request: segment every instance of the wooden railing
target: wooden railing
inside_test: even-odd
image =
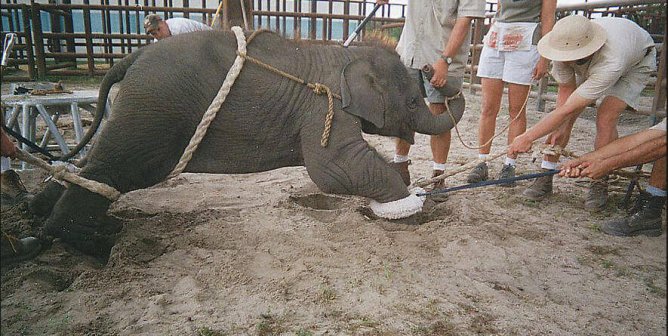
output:
[[[212,22],[217,9],[215,6],[207,7],[207,0],[137,0],[142,5],[130,5],[128,0],[82,0],[84,4],[67,4],[73,1],[62,0],[63,4],[40,3],[36,1],[7,0],[0,5],[2,17],[1,35],[11,32],[18,36],[10,62],[10,69],[3,74],[3,81],[40,79],[55,75],[102,75],[118,59],[151,42],[151,38],[144,34],[142,22],[145,15],[156,12],[164,17],[188,17],[208,24]],[[374,6],[374,1],[350,0],[254,0],[248,11],[252,17],[251,24],[258,28],[268,28],[289,38],[314,40],[326,43],[345,40]],[[665,67],[665,52],[662,48],[666,33],[665,0],[594,0],[582,4],[558,5],[558,17],[576,13],[588,16],[623,16],[632,19],[651,33],[661,51],[660,66]],[[475,20],[472,26],[472,47],[467,72],[467,86],[471,93],[479,90],[479,79],[475,76],[483,37],[489,26],[497,3],[487,3],[487,18]],[[406,4],[391,3],[382,7],[370,21],[358,39],[363,39],[365,30],[384,29],[398,39],[405,16]],[[665,76],[660,70],[649,85],[656,95],[652,110],[639,112],[647,114],[665,114]],[[539,109],[545,109],[545,101],[554,101],[554,95],[547,88],[555,84],[546,78],[531,94],[537,99]],[[234,15],[227,8],[222,11],[221,28],[228,26]],[[220,3],[238,3],[231,0]]]

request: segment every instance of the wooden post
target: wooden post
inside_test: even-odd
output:
[[[343,23],[342,27],[343,31],[343,35],[342,38],[344,41],[348,39],[349,35],[349,19],[348,17],[350,13],[350,5],[349,1],[345,1],[343,5],[344,5],[344,14],[345,18],[343,19]]]
[[[666,68],[666,39],[667,35],[664,31],[663,43],[660,54],[658,67],[656,81],[654,89],[654,97],[653,99],[651,113],[656,116],[657,112],[662,109],[665,111],[666,109],[666,74],[665,76]]]
[[[86,8],[83,11],[84,26],[85,36],[85,42],[87,55],[87,59],[88,73],[90,76],[94,76],[95,72],[95,67],[93,53],[94,52],[92,42],[91,30],[92,30],[91,26],[90,9]]]
[[[470,93],[475,93],[475,87],[473,84],[479,83],[479,79],[476,75],[476,68],[478,65],[480,57],[480,52],[478,52],[477,45],[481,44],[482,38],[482,28],[484,24],[484,18],[477,18],[474,20],[473,35],[471,41],[472,45],[471,50],[471,67],[469,81],[471,85],[470,85],[469,89]]]
[[[544,97],[544,95],[546,92],[548,85],[548,76],[550,76],[546,74],[539,82],[537,92],[537,103],[536,107],[538,111],[545,112],[546,110],[546,101]]]
[[[317,18],[315,17],[311,17],[309,24],[309,39],[314,40],[316,39],[317,32]],[[311,0],[311,10],[310,10],[313,14],[317,13],[317,1],[315,0]]]
[[[31,31],[32,24],[31,26],[30,13],[31,11],[29,5],[23,5],[21,8],[23,18],[24,28],[24,36],[26,45],[26,49],[28,61],[28,75],[31,80],[37,79],[35,73],[35,58],[33,52],[33,48],[30,47],[33,46],[33,43]]]
[[[42,79],[46,77],[46,65],[44,49],[44,42],[40,16],[41,12],[41,5],[31,0],[32,14],[33,32],[35,39],[35,51],[36,55],[37,75],[38,79]]]

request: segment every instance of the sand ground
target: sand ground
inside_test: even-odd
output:
[[[1,268],[1,335],[555,335],[666,335],[666,236],[621,238],[604,235],[598,228],[605,221],[625,214],[618,207],[629,180],[613,180],[608,207],[595,215],[583,208],[587,180],[555,179],[555,195],[542,202],[525,201],[519,194],[531,182],[520,182],[516,188],[488,187],[451,193],[444,203],[427,202],[415,226],[366,217],[368,199],[324,194],[312,183],[303,167],[240,175],[185,174],[151,188],[130,192],[114,203],[109,213],[122,221],[124,226],[106,266],[58,241],[46,245],[44,251],[32,261]],[[3,206],[2,228],[16,234],[39,234],[39,224],[25,215],[23,206]],[[595,130],[594,112],[588,111],[577,121],[569,149],[581,154],[592,149]],[[431,174],[429,138],[418,134],[411,152],[413,180]],[[475,144],[480,105],[479,96],[467,94],[468,109],[459,127],[464,143]],[[467,148],[454,138],[448,168],[453,169],[476,158],[476,151]],[[620,135],[631,133],[648,126],[648,118],[625,113],[620,122]],[[368,142],[388,158],[393,154],[393,139],[366,135]],[[44,173],[31,170],[20,173],[31,191],[38,190]],[[518,173],[536,172],[539,166],[524,155],[518,161]],[[530,99],[527,123],[534,125],[542,115]],[[465,173],[446,179],[449,186],[465,183]],[[494,141],[494,152],[505,147],[504,135]],[[499,118],[498,130],[508,122],[505,110]],[[500,170],[501,160],[491,163],[494,176]]]

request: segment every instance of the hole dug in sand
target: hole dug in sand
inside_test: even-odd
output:
[[[322,194],[310,194],[302,196],[296,195],[291,195],[289,198],[291,201],[303,207],[312,209],[317,210],[334,210],[346,208],[348,205],[345,199],[338,197]]]

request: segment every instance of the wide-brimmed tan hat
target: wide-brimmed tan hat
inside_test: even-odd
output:
[[[539,53],[546,58],[555,61],[572,61],[584,58],[592,54],[601,48],[607,39],[607,35],[601,26],[581,15],[573,15],[564,18],[556,22],[552,30],[541,39],[537,46]]]
[[[159,23],[163,20],[161,16],[156,14],[150,14],[145,17],[144,21],[144,25],[145,31],[148,33],[150,31],[158,28]]]

